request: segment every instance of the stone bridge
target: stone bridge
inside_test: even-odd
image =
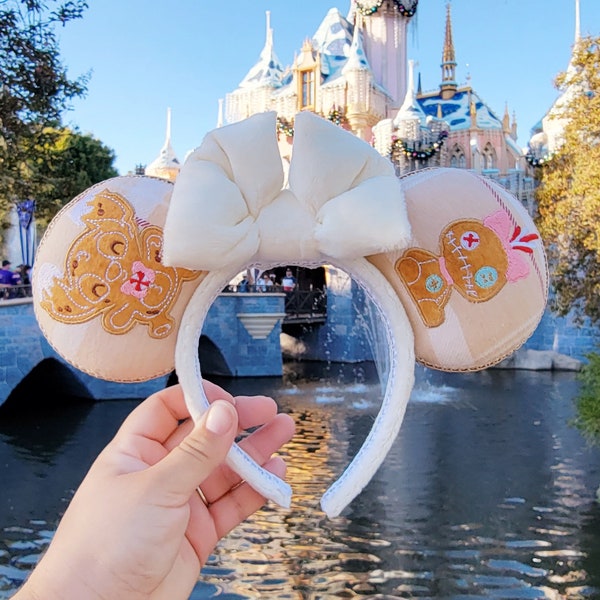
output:
[[[247,294],[220,294],[212,306],[203,329],[199,350],[204,373],[238,376],[276,376],[282,374],[282,356],[280,343],[281,323],[284,316],[285,295],[280,293],[274,294]],[[147,382],[128,384],[105,381],[86,374],[66,363],[47,342],[36,321],[31,297],[0,301],[0,406],[15,388],[21,384],[32,371],[52,358],[73,374],[75,382],[75,393],[80,396],[103,399],[144,397],[166,386],[169,376],[164,376]]]
[[[199,354],[203,374],[243,377],[281,376],[283,372],[283,354],[296,359],[350,363],[373,360],[364,321],[369,311],[363,290],[341,270],[329,266],[327,294],[322,296],[327,306],[316,307],[312,295],[293,297],[283,293],[221,293],[209,310],[199,344]],[[27,380],[40,377],[49,384],[74,396],[99,399],[142,398],[166,386],[171,375],[141,383],[129,384],[109,382],[86,374],[65,362],[47,342],[36,321],[31,298],[0,300],[0,406],[16,388],[27,389]],[[58,364],[67,377],[58,377],[48,365],[49,361],[54,369]],[[310,308],[304,307],[307,297]]]
[[[204,374],[242,377],[263,376],[281,376],[283,371],[282,353],[296,359],[352,363],[374,360],[364,324],[369,319],[370,309],[361,288],[343,272],[329,267],[325,319],[307,320],[285,319],[286,295],[279,293],[223,293],[215,301],[209,311],[199,344],[200,360]],[[45,365],[51,362],[73,376],[57,380],[55,387],[63,391],[66,378],[72,382],[68,392],[73,396],[101,399],[142,398],[166,386],[170,375],[142,383],[128,384],[109,382],[88,375],[65,363],[54,351],[45,339],[35,319],[31,297],[11,300],[0,300],[0,406],[16,388],[25,389],[29,375],[36,369],[51,390],[56,378]],[[598,350],[599,330],[587,322],[582,325],[569,316],[557,317],[547,311],[534,334],[525,345],[522,352],[537,355],[538,367],[533,367],[522,361],[508,359],[506,368],[561,368],[552,357],[559,355],[582,361],[587,353]]]

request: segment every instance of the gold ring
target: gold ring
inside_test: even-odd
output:
[[[209,507],[209,503],[201,488],[197,486],[196,490],[201,500],[207,508]]]

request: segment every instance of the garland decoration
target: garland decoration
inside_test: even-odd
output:
[[[293,122],[289,121],[283,117],[277,116],[277,132],[282,133],[287,137],[294,137],[294,131]]]
[[[444,142],[448,135],[448,131],[443,131],[438,135],[438,139],[429,146],[424,147],[415,145],[411,146],[405,141],[395,136],[392,137],[392,153],[402,152],[407,158],[418,160],[426,160],[430,158],[435,154],[441,150]]]
[[[356,9],[364,16],[370,16],[379,10],[383,3],[383,0],[373,0],[367,4],[358,0],[356,0]],[[397,10],[403,16],[409,18],[415,15],[417,8],[418,0],[414,0],[413,5],[411,8],[406,7],[401,0],[392,0]]]
[[[348,123],[345,113],[344,109],[340,109],[335,106],[333,106],[327,116],[327,119],[337,125],[340,126],[344,125]]]
[[[525,155],[526,162],[531,166],[535,168],[539,168],[547,166],[555,155],[552,152],[540,157],[536,157],[535,155],[529,152]]]
[[[364,16],[368,16],[375,13],[380,8],[383,3],[383,0],[376,0],[375,2],[371,2],[370,6],[366,6],[357,0],[356,3],[357,10]]]

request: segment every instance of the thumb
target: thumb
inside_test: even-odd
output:
[[[224,461],[237,433],[238,417],[235,407],[230,403],[224,400],[217,400],[209,408],[187,437],[162,460],[151,468],[155,471],[152,484],[158,493],[162,492],[168,497],[181,496],[183,501],[187,501],[196,488]]]

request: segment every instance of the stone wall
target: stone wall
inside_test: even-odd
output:
[[[241,376],[273,376],[282,374],[282,360],[279,339],[285,296],[281,294],[222,294],[215,302],[209,311],[202,335],[208,337],[220,351],[232,375]],[[16,386],[44,359],[55,359],[66,365],[90,396],[99,399],[124,398],[143,398],[167,385],[168,375],[145,382],[128,384],[105,381],[86,374],[64,362],[45,339],[35,319],[31,298],[15,300],[4,300],[0,302],[0,405],[5,401]]]
[[[285,294],[255,293],[232,293],[220,295],[210,308],[202,334],[210,338],[219,349],[228,367],[229,374],[235,376],[278,376],[282,374],[282,358],[280,344],[281,323],[284,316],[284,308]]]
[[[599,328],[594,326],[586,318],[581,325],[577,323],[572,315],[561,317],[555,316],[547,310],[537,328],[524,347],[533,350],[551,350],[557,353],[562,354],[581,361],[585,359],[586,354],[594,351],[599,353],[600,333]]]
[[[3,300],[0,305],[0,405],[4,402],[16,386],[44,359],[54,359],[66,365],[65,361],[57,354],[44,337],[37,323],[33,310],[32,300],[28,298],[20,300]],[[117,398],[141,398],[165,387],[167,376],[140,383],[129,384],[110,382],[93,377],[67,364],[72,374],[82,385],[81,389],[87,391],[91,397],[104,399]]]

